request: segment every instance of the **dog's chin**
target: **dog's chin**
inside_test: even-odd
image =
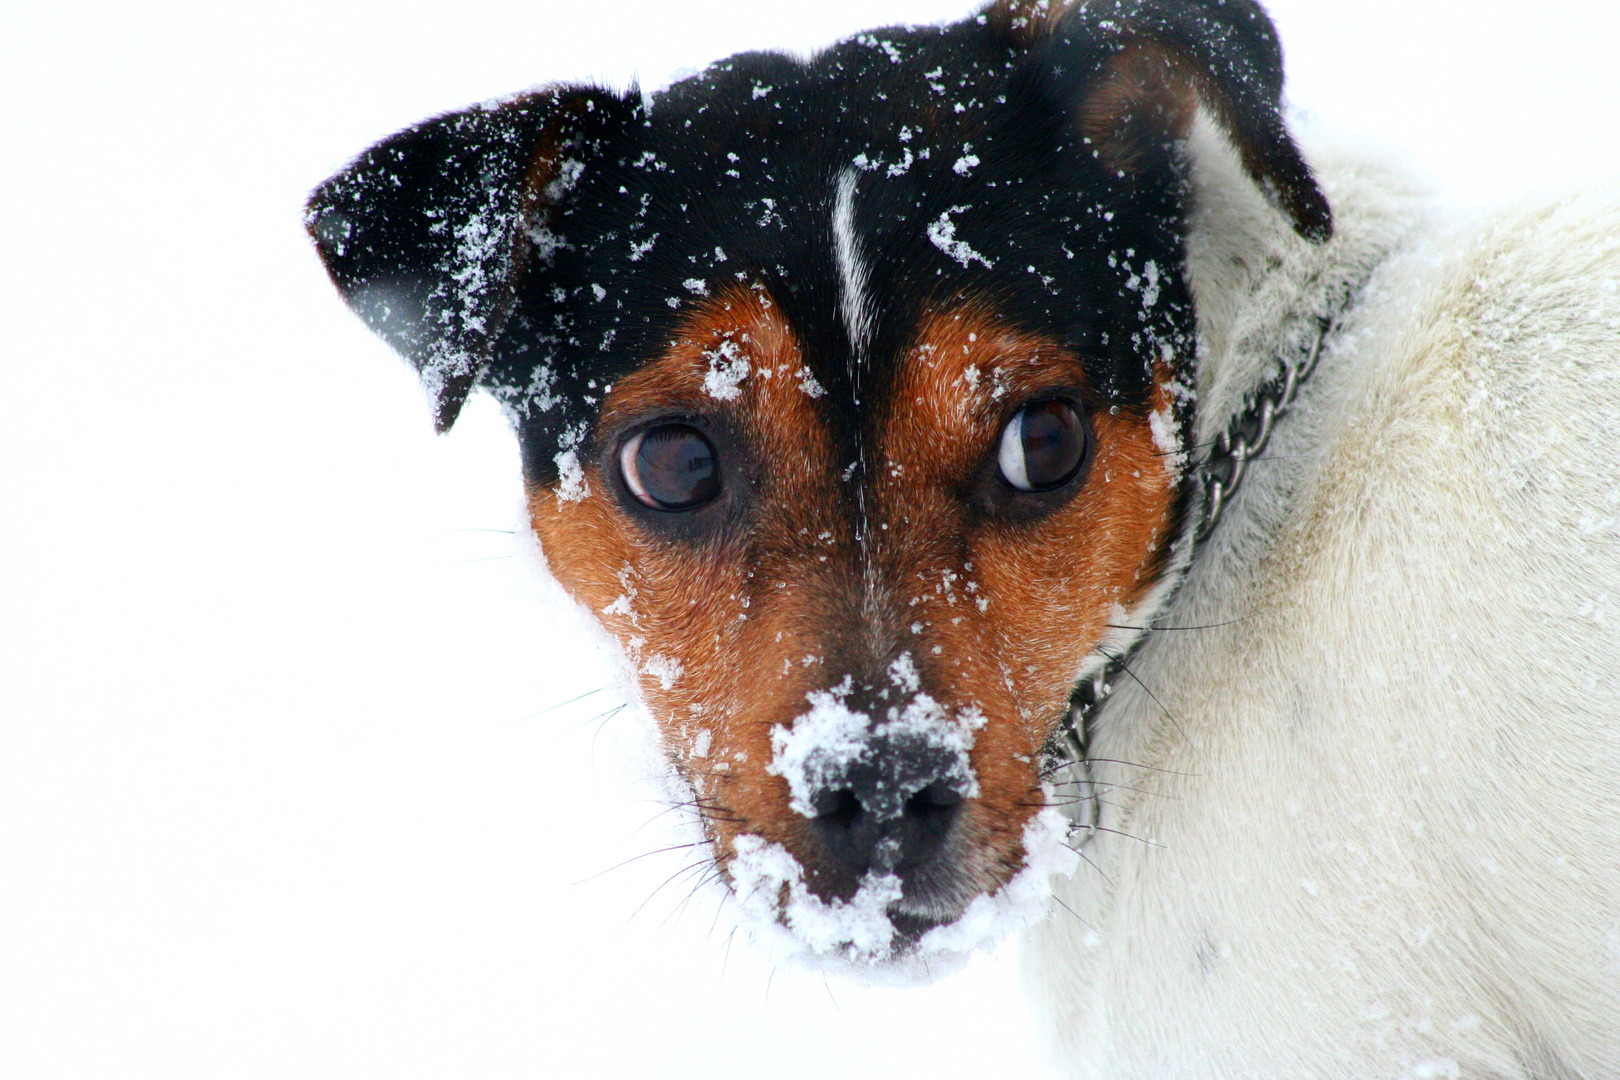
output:
[[[903,942],[909,949],[916,947],[928,933],[957,923],[977,897],[994,897],[1000,884],[989,887],[964,881],[969,875],[960,872],[954,875],[936,873],[930,876],[931,880],[907,882],[901,899],[889,908],[888,915],[895,928],[897,944]]]
[[[1000,925],[977,931],[962,925],[970,911],[980,915],[1006,906],[1008,881],[989,881],[961,866],[947,867],[941,866],[914,882],[908,882],[900,900],[889,908],[887,914],[895,933],[891,959],[898,962],[943,951],[967,951],[992,946],[1016,928],[1008,919],[991,919]],[[1025,880],[1026,892],[1044,900],[1049,891],[1049,882]],[[960,944],[947,944],[955,937]]]
[[[1050,807],[1035,817],[1024,831],[1025,858],[1022,867],[1005,881],[989,882],[960,862],[940,863],[903,881],[899,875],[867,874],[858,887],[841,895],[825,895],[809,886],[797,860],[784,848],[755,837],[741,837],[728,871],[737,908],[752,936],[784,959],[807,965],[868,975],[882,981],[925,979],[1045,918],[1054,878],[1072,871],[1079,858],[1065,842],[1070,826],[1060,811]]]
[[[951,926],[961,919],[969,906],[965,903],[953,905],[947,908],[937,904],[915,905],[903,902],[890,910],[888,914],[895,931],[893,954],[895,959],[903,959],[919,951],[922,941],[931,933]]]

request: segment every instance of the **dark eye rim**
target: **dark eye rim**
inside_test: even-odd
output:
[[[728,424],[704,415],[680,412],[671,412],[641,418],[604,434],[598,459],[601,475],[607,478],[622,510],[653,534],[677,540],[700,541],[717,531],[737,515],[739,508],[747,501],[745,489],[749,473],[738,442]],[[714,499],[684,509],[668,509],[655,507],[641,501],[631,489],[621,467],[621,456],[626,446],[639,436],[666,425],[683,425],[693,427],[708,440],[715,452],[721,490]]]
[[[997,474],[1008,489],[1020,495],[1035,495],[1061,489],[1067,486],[1079,475],[1085,471],[1092,453],[1094,442],[1091,427],[1086,411],[1079,401],[1065,394],[1046,393],[1027,399],[1005,416],[998,430],[996,445],[998,464]],[[1002,443],[1010,426],[1016,418],[1031,409],[1051,402],[1065,405],[1079,421],[1082,443],[1080,455],[1076,463],[1062,479],[1052,483],[1027,489],[1018,487],[1010,481],[999,467],[999,456]]]
[[[616,458],[620,480],[642,506],[661,513],[689,513],[715,501],[723,495],[724,487],[720,452],[713,439],[697,425],[683,421],[671,421],[641,427],[621,440]],[[645,489],[638,492],[632,480],[628,466],[632,448],[639,449],[645,439],[654,433],[669,428],[680,428],[696,434],[709,448],[717,487],[713,494],[701,500],[682,504],[666,503]]]
[[[1087,472],[1095,450],[1095,437],[1090,414],[1078,391],[1045,391],[1020,402],[1003,416],[998,427],[992,454],[997,460],[996,474],[1008,491],[1020,496],[1040,495],[1066,488]],[[1029,490],[1018,488],[1005,478],[999,467],[999,455],[1001,443],[1009,426],[1018,415],[1031,408],[1054,402],[1066,405],[1079,419],[1083,443],[1080,459],[1068,475],[1054,484]]]
[[[1096,459],[1097,443],[1093,418],[1097,409],[1081,386],[1059,386],[1045,389],[1009,404],[999,418],[992,441],[965,493],[966,501],[981,516],[1009,521],[1033,521],[1046,516],[1070,500],[1084,485]],[[1015,486],[1002,474],[999,462],[1000,445],[1007,427],[1018,413],[1027,408],[1051,401],[1060,401],[1072,408],[1079,419],[1085,444],[1078,465],[1064,481],[1052,487],[1025,491]]]

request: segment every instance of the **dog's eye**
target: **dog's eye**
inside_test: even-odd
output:
[[[710,502],[719,495],[721,486],[716,451],[709,439],[694,426],[672,422],[639,432],[626,442],[620,452],[620,465],[625,484],[637,499],[650,508],[667,511],[689,510]]]
[[[1008,422],[1001,436],[998,461],[1003,478],[1019,491],[1047,491],[1063,485],[1075,476],[1085,460],[1088,442],[1085,425],[1074,406],[1065,400],[1056,399],[1032,403],[1023,407]]]

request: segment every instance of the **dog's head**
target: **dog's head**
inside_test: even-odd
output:
[[[1199,108],[1225,128],[1245,167],[1304,236],[1329,234],[1331,213],[1279,118],[1281,57],[1270,22],[1250,0],[1099,0],[1083,5],[1005,0],[956,25],[863,33],[806,62],[775,54],[738,55],[654,97],[564,86],[429,121],[373,147],[312,197],[308,223],[336,283],[355,310],[419,369],[446,429],[475,384],[502,400],[520,436],[533,524],[553,573],[621,642],[732,880],[819,946],[875,957],[959,917],[975,899],[998,891],[1026,864],[1026,831],[1043,805],[1042,764],[1078,677],[1126,636],[1174,576],[1185,531],[1194,316],[1183,264],[1190,194],[1182,145]]]

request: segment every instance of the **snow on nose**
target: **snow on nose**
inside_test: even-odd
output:
[[[890,682],[903,694],[900,704],[863,708],[855,707],[853,678],[847,677],[835,687],[807,694],[811,708],[788,725],[778,725],[772,732],[773,758],[768,771],[788,780],[791,808],[813,821],[815,834],[828,855],[852,872],[905,870],[931,858],[943,845],[963,800],[978,796],[980,786],[968,760],[977,730],[986,723],[982,712],[972,706],[951,712],[919,688],[919,680],[908,655],[902,655],[889,668]]]

